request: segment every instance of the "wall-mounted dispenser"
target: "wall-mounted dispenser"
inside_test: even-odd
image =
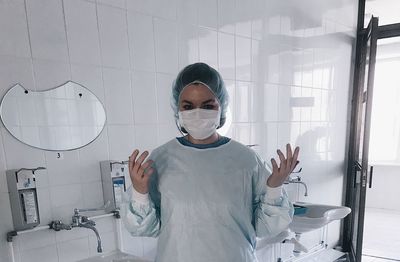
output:
[[[120,162],[116,161],[101,161],[100,164],[102,180],[103,193],[104,201],[105,203],[109,202],[110,203],[106,208],[106,212],[110,212],[119,209],[120,205],[122,202],[122,195],[126,190],[129,185],[127,185],[127,181],[129,181],[129,176],[128,161],[122,161]]]
[[[14,227],[14,230],[21,230],[30,229],[40,224],[39,208],[37,194],[37,188],[35,174],[35,170],[46,169],[42,167],[37,168],[33,169],[22,168],[17,170],[7,170],[6,174],[8,186],[10,202]]]

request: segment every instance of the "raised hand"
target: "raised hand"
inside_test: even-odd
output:
[[[149,154],[149,152],[145,151],[141,154],[137,160],[136,159],[139,153],[139,150],[135,149],[132,154],[129,158],[129,172],[133,187],[138,192],[144,194],[148,193],[149,183],[149,177],[153,174],[154,170],[151,166],[153,161],[148,159],[145,163],[144,161]]]
[[[271,159],[272,167],[272,174],[268,179],[266,184],[270,187],[277,187],[281,186],[299,162],[300,161],[297,161],[299,153],[300,148],[298,147],[295,148],[294,153],[292,153],[292,150],[290,144],[286,144],[286,151],[287,158],[285,158],[285,157],[281,150],[278,149],[277,152],[280,160],[280,164],[279,166],[274,158]]]

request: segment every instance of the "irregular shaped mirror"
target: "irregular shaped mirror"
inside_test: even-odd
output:
[[[96,139],[104,128],[106,117],[105,111],[103,105],[93,93],[83,86],[71,81],[69,81],[64,84],[55,88],[44,91],[36,91],[28,90],[19,84],[15,85],[7,91],[2,100],[0,106],[0,117],[7,130],[16,138],[20,141],[33,147],[53,151],[60,151],[77,149],[90,143]]]

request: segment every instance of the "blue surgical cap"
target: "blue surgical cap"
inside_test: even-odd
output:
[[[220,124],[219,128],[223,126],[226,120],[226,115],[228,103],[229,96],[224,83],[221,76],[215,69],[204,63],[199,62],[187,66],[182,70],[179,73],[173,84],[172,93],[171,105],[174,112],[175,119],[178,120],[179,102],[180,96],[184,88],[190,84],[199,83],[206,85],[213,93],[217,99],[219,103],[221,110],[221,115]]]

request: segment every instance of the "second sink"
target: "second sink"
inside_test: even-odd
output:
[[[292,223],[288,226],[292,232],[299,233],[303,233],[311,231],[322,227],[331,222],[335,220],[339,220],[347,216],[351,212],[350,208],[343,206],[335,206],[319,204],[314,204],[303,202],[297,202],[293,204],[305,207],[306,209],[305,214],[294,215]]]

